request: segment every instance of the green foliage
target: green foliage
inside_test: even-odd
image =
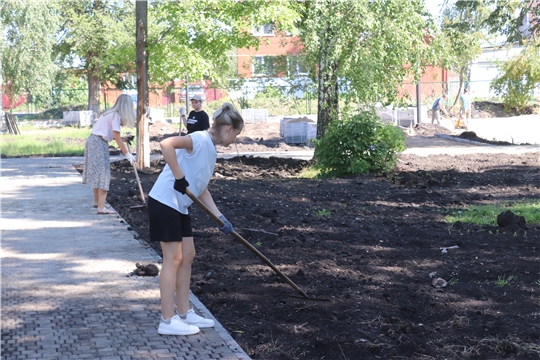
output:
[[[270,99],[281,99],[285,96],[283,96],[283,91],[279,87],[271,85],[267,85],[262,92],[258,92],[255,98]]]
[[[68,71],[63,71],[57,75],[54,88],[52,92],[51,101],[52,106],[57,107],[73,106],[87,103],[88,95],[88,83],[85,78],[79,77],[74,77],[72,73]]]
[[[331,215],[331,211],[326,209],[320,209],[322,210],[317,210],[315,215],[319,217],[330,217]]]
[[[62,22],[55,53],[58,63],[64,67],[68,67],[78,75],[88,77],[88,101],[89,109],[99,113],[99,86],[108,82],[121,85],[121,75],[135,70],[135,2],[124,0],[113,1],[93,0],[55,0],[51,2],[57,4],[59,10],[56,15]]]
[[[53,47],[56,41],[55,34],[58,29],[60,19],[56,15],[56,4],[48,2],[5,0],[0,3],[0,18],[3,25],[2,40],[0,44],[2,91],[8,98],[11,104],[21,95],[29,93],[35,97],[42,97],[44,104],[49,99],[53,81],[57,69],[54,64],[52,55]]]
[[[318,137],[324,136],[329,123],[339,118],[338,109],[339,97],[343,96],[345,100],[369,105],[379,102],[386,104],[398,102],[400,98],[399,86],[406,80],[418,79],[422,72],[422,68],[434,61],[436,55],[425,41],[426,36],[432,32],[431,25],[426,21],[427,15],[421,0],[384,0],[362,1],[316,0],[296,2],[302,17],[299,27],[301,39],[312,68],[318,69],[316,77],[318,81]],[[344,85],[349,89],[343,92]]]
[[[502,276],[498,276],[498,278],[495,282],[496,285],[500,287],[503,287],[509,285],[511,281],[515,279],[516,277],[512,275],[511,275],[507,277],[504,275]]]
[[[241,1],[233,0],[184,0],[182,1],[168,1],[152,2],[149,11],[149,39],[148,43],[149,59],[149,72],[155,82],[162,83],[173,78],[189,76],[190,81],[208,79],[215,83],[223,84],[231,72],[230,66],[235,62],[230,60],[231,50],[235,48],[258,48],[262,38],[253,36],[251,32],[252,27],[271,23],[277,25],[282,29],[292,29],[297,16],[290,3],[286,1],[248,0]]]
[[[502,35],[506,37],[506,42],[510,44],[516,42],[523,44],[527,42],[531,34],[536,33],[540,30],[540,21],[530,21],[530,27],[526,32],[522,25],[524,17],[528,14],[531,20],[540,17],[540,8],[537,1],[511,0],[484,0],[480,1],[458,0],[455,3],[455,7],[460,11],[464,10],[472,14],[478,14],[481,18],[479,23],[483,30],[488,33],[494,35]]]
[[[538,46],[529,46],[519,55],[503,63],[499,64],[499,75],[491,82],[491,87],[497,95],[502,95],[502,97],[506,111],[515,110],[519,112],[523,111],[529,104],[533,97],[534,89],[540,85],[540,41]]]
[[[527,224],[540,224],[540,201],[532,199],[525,201],[511,204],[503,203],[488,205],[470,205],[467,209],[454,211],[445,217],[446,222],[453,223],[459,221],[465,223],[470,223],[480,225],[484,225],[497,226],[496,220],[498,214],[509,210],[519,216],[524,216],[525,220]]]
[[[322,176],[330,176],[335,177],[353,174],[366,173],[382,173],[390,171],[395,165],[398,153],[405,150],[405,136],[401,130],[390,124],[383,124],[374,111],[364,111],[343,121],[335,121],[331,122],[325,137],[315,141],[315,151],[316,165],[320,170]]]
[[[62,20],[61,36],[56,49],[59,56],[59,60],[69,64],[75,68],[82,58],[82,66],[86,71],[97,72],[102,83],[108,81],[117,82],[120,74],[135,70],[135,7],[132,1],[68,0],[56,0],[52,2],[59,5],[60,10],[58,15]]]
[[[437,63],[448,69],[455,71],[459,75],[460,87],[453,104],[457,103],[461,94],[464,82],[469,81],[468,77],[470,68],[474,59],[482,52],[480,42],[485,38],[481,30],[481,24],[487,15],[484,11],[473,11],[468,8],[457,8],[453,5],[446,7],[443,13],[443,18],[441,26],[441,33],[433,39],[432,45],[436,47],[440,47],[440,59]]]

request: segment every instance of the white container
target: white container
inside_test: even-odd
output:
[[[377,108],[376,113],[382,121],[384,123],[395,123],[396,121],[396,111],[395,109],[391,109],[381,108],[383,109],[378,109]]]
[[[63,122],[62,120],[64,126],[91,126],[93,123],[94,115],[93,111],[90,110],[86,111],[71,111],[63,112]]]
[[[286,117],[284,118],[282,118],[280,122],[280,130],[279,132],[282,137],[284,136],[285,128],[285,124],[289,121],[294,119],[296,118]]]
[[[242,117],[244,121],[244,123],[266,123],[268,118],[268,110],[266,109],[243,109],[242,112]]]
[[[317,133],[317,123],[313,123],[310,122],[306,123],[306,145],[310,147],[314,147],[314,145],[312,141],[310,140],[316,139]]]
[[[163,109],[153,108],[148,108],[148,112],[147,116],[149,123],[153,124],[157,121],[165,122],[165,112]]]
[[[307,122],[295,122],[292,120],[285,123],[284,136],[284,142],[287,144],[301,144],[306,143],[307,139]]]
[[[299,122],[316,123],[316,120],[312,120],[313,116],[305,115],[300,115],[296,117],[285,117],[281,119],[280,124],[280,136],[285,136],[285,127],[288,122]]]
[[[431,117],[428,117],[428,110],[427,106],[421,106],[421,115],[420,119],[416,118],[417,123],[431,123]]]

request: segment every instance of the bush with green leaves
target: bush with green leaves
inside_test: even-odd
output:
[[[384,124],[374,111],[364,111],[342,121],[332,121],[329,126],[327,134],[322,138],[315,141],[315,153],[316,165],[322,176],[335,177],[364,173],[387,173],[396,165],[398,153],[405,151],[405,137],[403,131],[391,124]]]
[[[533,99],[534,89],[540,85],[540,46],[531,45],[524,50],[521,54],[499,65],[500,74],[494,78],[491,84],[491,88],[498,95],[502,95],[505,111],[515,110],[519,112],[523,112]]]

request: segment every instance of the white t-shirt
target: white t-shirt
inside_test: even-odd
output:
[[[111,142],[114,138],[113,131],[120,132],[121,123],[121,119],[118,113],[115,111],[100,116],[97,121],[93,126],[92,130],[92,134],[97,135],[103,137],[106,141]]]
[[[188,189],[198,198],[206,188],[213,174],[215,165],[217,158],[217,151],[211,139],[208,131],[200,131],[188,134],[192,139],[193,149],[190,155],[186,149],[177,149],[176,154],[178,163],[189,184]],[[184,195],[174,189],[175,178],[168,164],[165,167],[150,191],[149,196],[158,201],[178,211],[183,214],[188,214],[188,207],[194,202],[186,195]]]

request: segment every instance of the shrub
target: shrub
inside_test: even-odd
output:
[[[525,108],[529,105],[533,97],[534,90],[540,83],[540,47],[531,45],[527,48],[519,55],[499,65],[500,74],[491,82],[491,88],[498,95],[502,95],[505,109],[508,112],[513,109],[519,112],[523,112]]]
[[[321,139],[315,140],[315,151],[316,165],[322,176],[336,177],[364,173],[384,173],[390,171],[395,165],[397,161],[397,154],[405,149],[405,137],[402,130],[390,124],[383,124],[374,111],[364,111],[343,121],[333,121],[329,125],[327,134]]]

